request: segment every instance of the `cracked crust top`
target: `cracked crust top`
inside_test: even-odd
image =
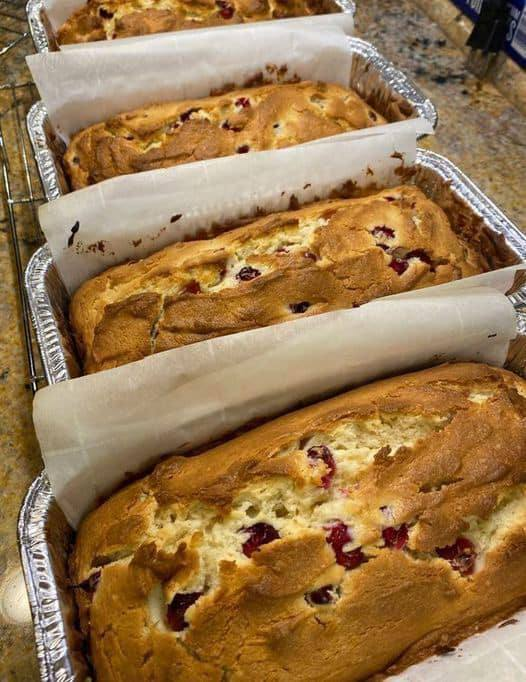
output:
[[[151,105],[119,115],[108,121],[93,125],[75,134],[64,155],[63,164],[73,189],[78,189],[120,175],[168,167],[189,162],[249,152],[282,148],[324,137],[383,124],[386,120],[365,103],[353,90],[333,84],[304,81],[297,83],[268,85],[231,91],[223,95],[191,100]]]
[[[73,13],[57,32],[57,40],[59,44],[66,44],[115,39],[164,32],[243,23],[247,22],[322,14],[327,12],[326,3],[321,0],[88,0],[85,5]]]
[[[80,528],[71,564],[84,633],[88,636],[97,681],[195,680],[325,680],[348,682],[386,671],[393,672],[441,649],[513,612],[526,602],[526,383],[509,372],[473,363],[459,363],[377,382],[273,421],[193,458],[172,457],[158,465],[152,474],[122,490],[86,518]]]
[[[378,297],[447,282],[482,272],[488,267],[482,256],[454,233],[444,212],[415,186],[402,186],[363,198],[319,202],[298,210],[274,214],[211,239],[174,244],[140,261],[117,266],[84,283],[74,295],[70,309],[70,318],[85,371],[89,373],[118,366],[161,351],[219,336],[338,309],[354,307]]]

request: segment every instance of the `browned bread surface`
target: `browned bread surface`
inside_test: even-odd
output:
[[[73,13],[57,32],[58,44],[66,44],[115,39],[164,32],[243,23],[247,22],[322,14],[326,12],[325,3],[319,0],[149,0],[88,0],[85,5]]]
[[[196,680],[264,681],[325,680],[348,682],[399,668],[447,647],[526,604],[526,382],[508,372],[472,362],[439,367],[378,382],[282,417],[192,458],[174,456],[159,464],[151,475],[123,489],[87,517],[80,528],[71,563],[83,630],[88,638],[97,681]]]
[[[297,83],[268,85],[231,91],[223,95],[193,100],[156,104],[118,115],[110,120],[93,125],[75,134],[64,155],[63,164],[74,190],[120,175],[168,167],[184,163],[248,152],[282,148],[341,133],[383,124],[385,120],[362,100],[353,90],[333,84],[304,81]]]
[[[485,264],[481,256],[454,233],[445,214],[416,187],[402,186],[363,198],[319,202],[298,210],[274,214],[211,239],[174,244],[142,260],[114,267],[84,283],[74,295],[70,309],[70,318],[85,371],[89,373],[135,361],[151,354],[211,338],[339,309],[350,308],[382,296],[442,283],[483,272]]]

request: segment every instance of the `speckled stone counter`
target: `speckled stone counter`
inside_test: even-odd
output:
[[[526,176],[526,118],[492,85],[481,85],[464,67],[465,55],[419,7],[423,0],[358,0],[357,28],[360,34],[372,42],[399,67],[411,76],[436,104],[440,118],[436,137],[423,144],[447,156],[458,165],[525,231],[524,191]],[[40,469],[38,449],[31,423],[31,393],[26,384],[27,378],[11,249],[9,245],[6,208],[0,216],[0,480],[2,494],[0,508],[0,679],[30,682],[39,679],[28,609],[25,599],[17,549],[16,524],[20,504],[30,483]],[[17,55],[10,64],[6,79],[24,80],[29,76],[24,71],[22,56],[31,50],[31,41],[27,38],[20,43]],[[26,255],[34,248],[35,236],[29,226],[23,233],[23,250]],[[5,93],[0,95],[0,114],[9,105]],[[22,214],[19,219],[29,221],[31,216]],[[429,0],[429,5],[435,5],[435,0]],[[436,0],[443,5],[446,0]]]
[[[375,45],[401,69],[412,76],[415,81],[433,101],[439,112],[439,122],[435,137],[422,144],[448,157],[476,182],[502,210],[524,230],[526,230],[526,212],[524,204],[524,191],[526,179],[526,119],[493,85],[479,82],[465,67],[465,56],[412,0],[364,0],[358,2],[357,23],[358,31]]]

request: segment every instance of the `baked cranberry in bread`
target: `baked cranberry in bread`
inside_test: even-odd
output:
[[[278,419],[194,457],[172,457],[159,464],[152,474],[120,491],[86,518],[79,531],[71,564],[82,627],[89,644],[97,682],[229,680],[233,682],[362,680],[381,672],[394,672],[506,617],[526,603],[526,382],[507,371],[463,362],[377,382]],[[312,457],[313,450],[331,455]]]
[[[110,368],[162,351],[211,338],[339,309],[357,306],[378,297],[447,282],[483,272],[488,266],[479,252],[465,243],[452,229],[444,212],[415,186],[402,186],[363,198],[319,202],[298,210],[274,214],[211,239],[174,244],[140,261],[114,267],[84,283],[73,296],[70,309],[70,320],[84,368],[88,373]]]
[[[59,44],[66,44],[115,39],[156,33],[215,26],[236,24],[256,21],[313,15],[326,13],[329,4],[319,0],[88,0],[86,4],[72,14],[57,32],[57,40]]]
[[[341,133],[384,124],[386,120],[362,100],[355,91],[338,85],[304,81],[297,83],[268,85],[231,91],[220,96],[150,105],[134,111],[119,114],[110,120],[93,125],[75,134],[64,155],[63,165],[74,190],[120,175],[168,167],[189,162],[261,150],[278,149]]]

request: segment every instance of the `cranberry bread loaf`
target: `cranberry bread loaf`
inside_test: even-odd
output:
[[[304,81],[291,84],[275,84],[237,90],[219,96],[153,105],[118,115],[111,120],[93,125],[77,133],[72,139],[64,156],[63,163],[73,189],[78,189],[120,175],[168,167],[189,162],[255,151],[282,148],[324,137],[383,124],[386,120],[365,103],[353,90],[333,84]]]
[[[85,371],[89,373],[118,366],[161,351],[219,336],[338,309],[353,307],[382,296],[450,281],[482,272],[488,267],[481,255],[454,233],[444,212],[415,186],[402,186],[363,198],[320,202],[298,210],[274,214],[211,239],[174,244],[140,261],[114,267],[86,282],[75,293],[70,306],[70,318]]]
[[[71,563],[82,628],[88,639],[97,681],[182,680],[252,681],[327,680],[346,682],[400,669],[510,615],[526,602],[526,382],[506,371],[464,362],[381,381],[278,419],[192,458],[174,456],[160,463],[151,475],[120,491],[85,519],[79,531]]]
[[[57,40],[59,44],[66,44],[115,39],[163,32],[226,25],[265,20],[314,15],[328,12],[322,0],[110,0],[88,0],[85,5],[73,13],[57,32]]]

